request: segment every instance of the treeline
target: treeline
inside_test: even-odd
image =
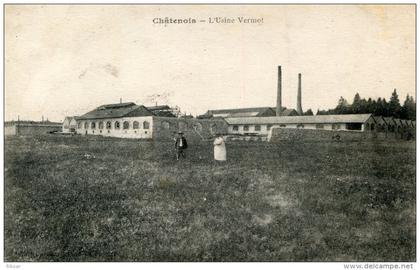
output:
[[[338,101],[338,105],[334,109],[324,110],[318,110],[316,115],[341,114],[358,114],[371,113],[376,116],[391,117],[416,121],[416,103],[412,96],[407,95],[403,105],[401,105],[396,89],[395,88],[388,102],[385,98],[379,98],[376,100],[370,98],[366,100],[364,97],[363,100],[357,92],[354,97],[353,101],[350,105],[342,96]],[[309,110],[303,114],[309,115],[313,112]]]

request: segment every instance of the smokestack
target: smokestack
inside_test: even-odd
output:
[[[120,98],[120,105],[122,102],[122,98]]]
[[[302,98],[301,94],[302,96],[301,89],[301,73],[299,73],[298,76],[298,85],[297,102],[297,111],[299,115],[303,115],[302,106]]]
[[[276,116],[281,116],[282,108],[282,96],[281,98],[282,92],[282,77],[281,66],[278,66],[278,82],[277,97],[276,112]]]

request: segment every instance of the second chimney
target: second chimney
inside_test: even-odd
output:
[[[299,115],[303,115],[302,104],[302,98],[301,94],[302,96],[301,89],[301,73],[299,73],[298,76],[298,85],[297,102],[297,111]]]
[[[282,77],[281,66],[278,66],[278,79],[277,96],[276,112],[276,116],[281,116],[282,108]]]

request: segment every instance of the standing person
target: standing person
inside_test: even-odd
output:
[[[217,135],[216,133],[216,137],[213,143],[214,147],[214,159],[217,161],[226,161],[226,148],[225,141],[222,135],[223,134],[218,133]]]
[[[184,158],[186,157],[185,153],[185,149],[187,149],[188,145],[187,146],[187,141],[183,135],[183,133],[182,132],[178,132],[178,136],[175,141],[176,157],[178,161],[180,156],[181,156]]]

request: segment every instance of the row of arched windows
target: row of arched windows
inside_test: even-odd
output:
[[[107,129],[112,129],[112,128],[116,129],[120,129],[121,128],[121,124],[119,121],[115,121],[112,125],[111,121],[104,122],[100,121],[101,122],[96,122],[92,121],[92,122],[87,121],[85,122],[78,122],[78,127],[80,130],[83,126],[84,129],[96,129],[96,128],[100,129],[104,129],[104,125]],[[140,124],[137,120],[131,123],[128,121],[124,121],[123,123],[122,121],[122,129],[140,129]],[[144,129],[148,129],[150,128],[150,124],[147,120],[142,123],[142,128]]]

